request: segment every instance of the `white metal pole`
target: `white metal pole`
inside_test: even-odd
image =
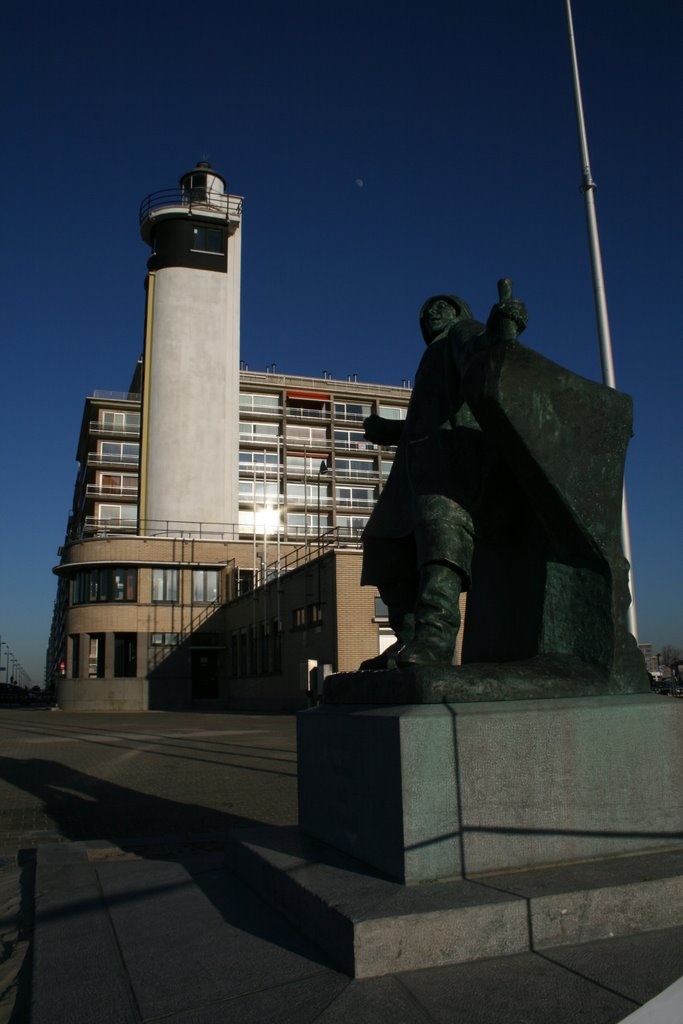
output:
[[[593,282],[593,286],[603,383],[612,389],[616,388],[610,331],[594,195],[596,186],[591,171],[576,50],[571,4],[571,0],[565,0],[574,87],[577,123],[582,170],[582,180],[581,189],[584,196]],[[638,635],[630,537],[625,484],[622,496],[622,524],[621,531],[623,551],[630,567],[630,581],[631,603],[627,613],[629,629],[637,640]]]

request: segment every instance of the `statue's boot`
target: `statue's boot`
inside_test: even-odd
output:
[[[360,666],[359,671],[373,671],[394,669],[397,667],[396,656],[399,650],[413,638],[415,626],[415,618],[412,612],[407,612],[388,606],[388,613],[389,622],[397,638],[395,642],[376,657],[363,661]]]
[[[425,665],[451,665],[460,621],[459,600],[462,587],[462,579],[455,567],[441,563],[427,563],[421,568],[419,590],[415,610],[415,626],[414,637],[397,652],[396,663],[398,668]]]

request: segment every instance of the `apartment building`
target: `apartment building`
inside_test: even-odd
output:
[[[126,393],[96,391],[86,399],[77,450],[78,470],[72,509],[57,568],[58,592],[48,655],[48,677],[57,679],[57,699],[63,708],[119,709],[212,706],[280,709],[305,706],[327,672],[352,669],[393,641],[376,590],[360,587],[360,535],[391,467],[394,451],[365,441],[362,423],[368,414],[404,418],[411,391],[406,380],[400,387],[318,377],[251,371],[240,355],[240,301],[242,197],[229,194],[224,178],[203,161],[179,179],[179,187],[152,193],[143,200],[139,214],[140,234],[151,251],[147,262],[144,349]]]
[[[52,667],[59,674],[58,697],[63,708],[125,708],[213,706],[278,709],[305,706],[327,672],[354,669],[364,658],[374,656],[393,639],[375,589],[360,587],[360,535],[392,464],[394,449],[372,445],[364,439],[362,420],[372,413],[403,419],[410,394],[409,388],[296,376],[243,369],[239,372],[237,479],[238,512],[234,522],[141,518],[139,514],[141,429],[141,362],[126,393],[96,391],[86,399],[77,451],[78,469],[72,510],[57,572],[60,584]]]

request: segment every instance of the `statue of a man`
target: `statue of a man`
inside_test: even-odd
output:
[[[497,459],[496,449],[481,429],[465,399],[462,378],[473,355],[501,342],[514,340],[527,324],[525,305],[512,297],[510,286],[501,291],[501,301],[493,307],[486,326],[474,320],[467,302],[454,295],[436,295],[425,302],[418,317],[427,349],[419,364],[405,421],[386,420],[374,414],[364,421],[366,439],[377,444],[398,446],[393,467],[364,532],[363,584],[375,584],[388,608],[389,621],[397,637],[396,643],[377,658],[364,663],[360,668],[368,669],[451,664],[460,621],[459,596],[470,587],[474,541],[480,519],[490,514]]]

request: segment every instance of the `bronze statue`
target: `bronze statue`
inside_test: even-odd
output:
[[[407,700],[466,699],[494,699],[495,694],[524,697],[552,694],[638,692],[648,685],[643,660],[627,628],[628,570],[620,540],[623,469],[632,421],[631,398],[560,367],[516,340],[528,321],[524,304],[512,297],[511,282],[503,280],[486,326],[474,320],[466,302],[455,295],[435,295],[421,307],[420,324],[427,348],[419,365],[405,422],[371,416],[364,422],[368,441],[398,446],[392,470],[364,532],[363,584],[375,584],[387,606],[397,642],[380,656],[363,663],[357,684],[352,674],[329,681],[326,700],[357,700],[365,678],[377,700],[391,700],[396,688],[406,690]],[[451,669],[456,636],[460,627],[459,596],[468,591],[461,666]]]
[[[487,496],[495,459],[463,395],[462,372],[472,353],[515,338],[527,324],[525,306],[506,289],[492,310],[486,326],[474,320],[467,302],[454,295],[436,295],[425,302],[418,317],[427,348],[418,367],[406,421],[385,420],[375,414],[364,421],[365,437],[373,443],[399,445],[393,467],[363,535],[364,553],[362,584],[376,584],[386,605],[397,641],[387,652],[361,666],[366,669],[427,664],[451,664],[460,619],[459,595],[470,587],[475,528],[474,521]]]

